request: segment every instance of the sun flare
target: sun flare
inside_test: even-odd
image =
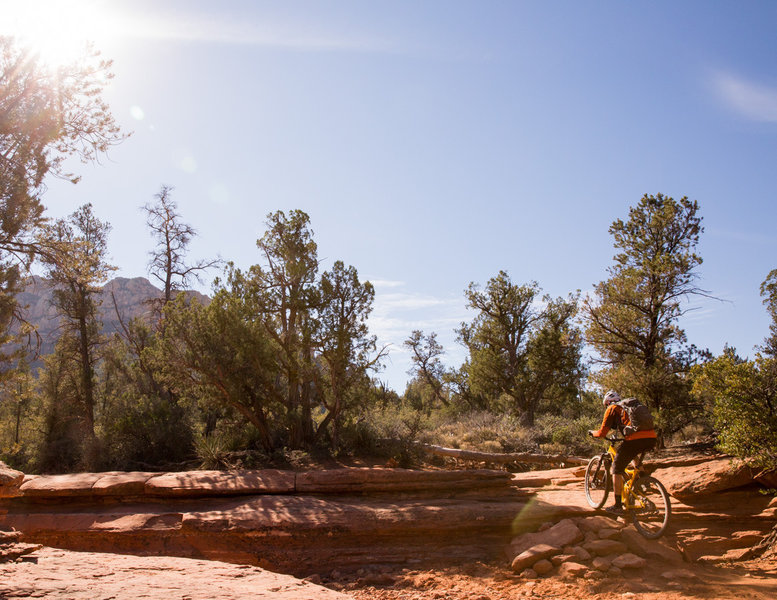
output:
[[[14,37],[38,56],[40,60],[51,67],[55,67],[73,62],[81,56],[88,43],[98,41],[110,35],[112,26],[111,20],[104,10],[105,3],[83,0],[1,0],[0,5],[3,18],[0,27],[0,34]]]

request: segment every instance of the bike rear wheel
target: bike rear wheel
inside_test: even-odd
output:
[[[671,513],[671,506],[669,496],[661,482],[651,476],[644,476],[637,479],[630,494],[629,503],[632,520],[638,532],[647,539],[654,539],[660,537],[667,529]]]
[[[591,458],[586,469],[584,485],[586,498],[590,506],[596,509],[603,507],[608,497],[611,485],[610,480],[609,465],[602,455]]]

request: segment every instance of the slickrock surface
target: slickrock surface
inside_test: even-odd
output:
[[[289,576],[270,572],[256,567],[173,557],[142,557],[66,551],[47,548],[36,552],[37,561],[26,561],[14,563],[0,563],[0,598],[7,600],[26,598],[40,598],[70,600],[136,600],[141,598],[151,600],[243,600],[248,598],[282,600],[345,600],[350,596]]]
[[[6,516],[0,515],[0,525],[23,532],[25,541],[74,550],[171,555],[243,563],[302,576],[328,571],[335,568],[357,570],[365,564],[413,565],[423,560],[469,560],[493,558],[509,540],[511,524],[532,495],[513,486],[509,472],[488,470],[432,471],[379,468],[348,468],[297,473],[280,471],[196,472],[162,474],[140,473],[97,473],[28,477],[21,487],[22,497],[5,501]]]

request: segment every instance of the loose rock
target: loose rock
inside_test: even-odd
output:
[[[546,544],[538,544],[526,550],[514,558],[511,565],[514,572],[520,572],[539,561],[560,553],[560,548]]]
[[[593,554],[600,556],[605,556],[611,554],[620,554],[626,552],[627,548],[625,544],[616,540],[599,539],[588,542],[582,546]]]
[[[568,562],[561,565],[558,570],[558,575],[563,578],[564,577],[580,577],[585,575],[589,571],[588,567],[579,563],[573,562]]]
[[[554,566],[548,559],[544,559],[539,561],[534,564],[533,569],[537,574],[541,576],[547,574],[553,570]]]
[[[584,548],[580,546],[573,547],[572,553],[574,554],[578,561],[584,562],[590,560],[591,560],[592,556],[590,552],[589,552]]]
[[[614,539],[618,537],[621,532],[619,529],[609,528],[603,528],[598,531],[598,535],[600,539]]]
[[[648,564],[647,560],[634,554],[628,553],[616,557],[612,562],[612,565],[622,569],[644,568]]]
[[[523,534],[514,538],[510,545],[513,556],[517,556],[529,548],[539,544],[545,544],[561,548],[568,545],[576,543],[583,539],[583,534],[571,519],[564,519],[546,530],[541,532]]]

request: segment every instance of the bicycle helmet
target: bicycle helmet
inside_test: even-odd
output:
[[[617,392],[613,390],[609,390],[605,395],[602,402],[605,407],[610,405],[610,404],[619,402],[621,400],[620,396]]]

